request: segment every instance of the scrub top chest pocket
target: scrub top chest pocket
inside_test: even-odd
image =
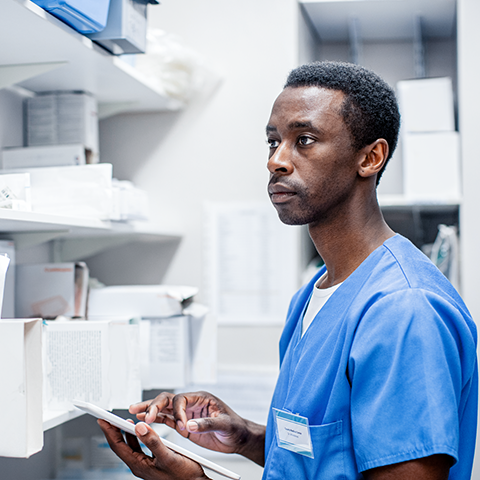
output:
[[[342,420],[331,423],[319,425],[309,425],[307,418],[281,410],[273,409],[276,430],[277,446],[270,453],[268,461],[270,465],[269,472],[264,480],[283,479],[288,478],[293,480],[309,478],[336,480],[351,478],[346,474],[343,432],[343,424]],[[348,468],[350,474],[356,475],[352,470],[353,465]]]

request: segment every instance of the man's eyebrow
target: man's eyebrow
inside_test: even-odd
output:
[[[288,124],[288,128],[289,130],[293,130],[305,128],[309,129],[314,132],[320,134],[324,131],[316,127],[309,121],[295,121]],[[277,132],[277,128],[276,127],[271,125],[267,125],[266,130],[267,134],[271,132]]]
[[[303,128],[307,128],[317,133],[322,133],[322,130],[316,127],[309,121],[303,121],[305,122],[298,121],[296,121],[289,124],[288,127],[291,130],[299,129]]]

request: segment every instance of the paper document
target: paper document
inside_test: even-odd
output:
[[[109,330],[109,351],[110,355],[109,370],[109,381],[111,389],[111,396],[109,402],[111,408],[122,409],[128,409],[131,404],[140,402],[142,398],[140,363],[139,332],[139,325],[126,320],[111,320]]]
[[[108,374],[109,360],[109,347],[108,338],[109,322],[103,322],[71,321],[67,322],[49,321],[44,329],[45,337],[45,353],[44,364],[46,405],[49,410],[67,410],[71,408],[71,400],[76,399],[95,403],[109,409],[110,391]]]
[[[290,298],[298,288],[298,277],[300,249],[299,244],[299,229],[281,223],[274,208],[265,202],[239,204],[209,203],[205,205],[205,248],[204,252],[208,295],[208,305],[220,324],[283,324]]]

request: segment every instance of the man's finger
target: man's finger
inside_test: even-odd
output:
[[[138,461],[138,455],[143,455],[143,453],[134,450],[126,443],[121,430],[113,426],[107,422],[103,420],[98,420],[97,422],[104,433],[108,443],[110,447],[118,457],[122,459],[126,464],[130,466],[133,462]]]
[[[155,400],[142,402],[130,406],[129,412],[138,415],[144,413],[146,417],[140,418],[148,423],[152,423],[157,420],[157,415],[164,412],[164,410],[171,410],[171,400],[174,396],[172,393],[164,392],[154,399]]]
[[[186,412],[187,408],[189,402],[186,396],[181,394],[177,394],[173,399],[173,412],[175,419],[176,426],[180,431],[184,431],[188,420]]]
[[[143,412],[145,412],[151,402],[151,400],[147,401],[143,401],[135,404],[130,405],[129,410],[130,414],[135,414]]]

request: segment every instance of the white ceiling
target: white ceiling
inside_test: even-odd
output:
[[[456,0],[319,0],[299,0],[322,41],[330,42],[348,40],[348,25],[352,18],[358,18],[360,29],[360,35],[363,40],[396,40],[413,38],[415,16],[421,16],[423,35],[427,37],[450,37],[455,34],[456,12]]]

